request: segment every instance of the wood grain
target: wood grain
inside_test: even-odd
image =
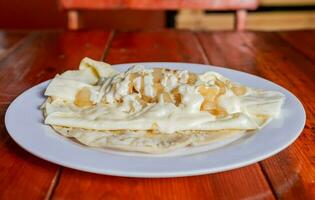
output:
[[[144,179],[128,178],[100,175],[93,174],[67,169],[63,171],[60,180],[53,197],[55,199],[65,199],[72,198],[87,199],[91,198],[98,199],[240,199],[244,198],[253,199],[274,199],[273,195],[258,163],[250,166],[222,173],[191,177],[159,179]],[[117,33],[114,37],[105,60],[111,63],[117,63],[147,61],[179,61],[203,63],[209,62],[204,56],[200,45],[194,34],[190,32],[168,31],[148,31],[141,32]]]
[[[100,175],[93,174],[66,169],[63,172],[53,199],[67,199],[71,198],[76,199],[148,199],[243,199],[247,198],[252,199],[273,199],[271,193],[268,189],[264,181],[260,181],[263,176],[258,166],[248,167],[223,173],[219,173],[211,175],[196,176],[192,177],[151,179],[129,178]],[[248,182],[244,180],[249,179]]]
[[[0,60],[7,55],[16,49],[19,45],[21,40],[26,37],[27,33],[20,32],[16,32],[10,31],[12,32],[0,32]]]
[[[0,32],[0,61],[4,58],[11,53],[23,43],[24,42],[22,41],[27,39],[27,33],[17,32]],[[4,104],[8,104],[10,102],[7,100],[8,96],[7,95],[1,92],[0,95],[0,105]]]
[[[303,54],[304,54],[309,60],[310,58],[315,65],[315,41],[314,39],[315,35],[314,31],[308,30],[310,31],[304,31],[306,30],[302,31],[297,31],[283,32],[277,33],[278,35],[290,45],[298,51]]]
[[[187,62],[202,63],[207,62],[203,54],[202,50],[197,44],[197,40],[191,32],[183,31],[179,32],[177,31],[165,30],[163,31],[153,31],[131,32],[124,32],[117,34],[112,42],[109,53],[106,57],[106,61],[112,64],[124,63],[131,62],[161,62],[165,61],[180,62]]]
[[[308,60],[298,52],[288,46],[281,40],[273,34],[261,34],[247,35],[248,40],[254,41],[251,47],[253,52],[260,55],[260,59],[264,61],[259,63],[263,66],[274,66],[273,70],[268,72],[268,78],[279,82],[295,94],[302,102],[306,110],[308,116],[305,129],[297,141],[286,150],[273,157],[262,162],[262,165],[265,169],[279,197],[286,199],[294,199],[298,198],[307,199],[315,199],[315,169],[314,165],[315,149],[310,147],[314,146],[314,127],[315,116],[313,100],[315,93],[314,89],[315,85],[315,80],[314,76],[315,72],[314,64]]]
[[[315,95],[314,38],[314,31],[308,31],[273,33],[247,32],[242,33],[226,32],[204,33],[194,33],[187,31],[166,31],[127,32],[115,34],[110,46],[108,42],[113,35],[108,32],[56,32],[34,33],[26,35],[14,36],[10,39],[4,39],[9,37],[0,32],[0,47],[7,49],[15,48],[0,60],[0,164],[0,199],[41,199],[45,198],[62,199],[88,199],[92,197],[96,199],[225,199],[274,199],[274,194],[281,199],[315,199],[315,151],[314,147],[315,135],[315,107],[312,100]],[[100,59],[107,48],[110,47],[105,56],[106,62],[115,63],[150,61],[169,61],[207,63],[223,66],[244,71],[264,77],[290,90],[302,101],[308,117],[304,131],[296,142],[283,151],[259,164],[255,164],[239,169],[208,175],[180,178],[158,179],[138,179],[99,175],[82,172],[66,168],[64,169],[35,157],[18,147],[8,135],[5,129],[3,120],[5,111],[9,103],[19,94],[26,89],[44,80],[51,78],[57,73],[69,69],[75,69],[82,57],[89,56],[95,59]]]
[[[38,83],[53,77],[57,72],[61,72],[67,69],[76,68],[82,57],[87,56],[94,58],[99,58],[102,56],[104,47],[109,36],[109,32],[84,32],[76,33],[71,32],[67,33],[33,33],[13,52],[0,61],[0,89],[1,87],[0,99],[10,102],[20,93],[30,87]],[[1,123],[0,130],[0,199],[42,199],[47,197],[47,192],[51,190],[54,179],[59,168],[60,167],[33,156],[20,148],[9,136],[5,129],[3,121],[7,103],[3,102],[0,106]]]
[[[12,56],[9,56],[0,63],[0,85],[6,85],[2,90],[2,94],[5,94],[15,96],[33,85],[53,77],[57,74],[69,69],[76,69],[80,61],[83,57],[88,56],[95,59],[99,59],[102,55],[106,40],[109,36],[109,32],[80,32],[76,33],[68,32],[63,34],[61,33],[40,34],[34,33],[28,44],[22,46],[20,51],[15,52]],[[15,84],[7,84],[9,80]]]
[[[309,51],[313,46],[303,49],[301,53],[279,37],[273,33],[268,33],[250,32],[239,34],[228,32],[219,32],[214,34],[200,34],[199,36],[210,60],[219,65],[227,65],[233,68],[255,74],[259,75],[283,86],[293,92],[302,102],[306,110],[308,118],[305,129],[297,141],[287,149],[268,159],[261,162],[262,167],[268,178],[278,198],[285,199],[314,199],[315,195],[314,191],[315,187],[314,183],[315,177],[314,159],[315,155],[314,144],[314,111],[313,98],[315,94],[313,89],[315,86],[314,76],[315,72],[314,64],[302,54],[310,55]],[[229,62],[221,62],[227,54]],[[300,46],[300,44],[296,44],[298,39],[303,40],[302,38],[296,38],[293,45]],[[218,47],[218,49],[211,49],[213,45]]]

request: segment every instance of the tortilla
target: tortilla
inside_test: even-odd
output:
[[[253,130],[259,130],[279,115],[285,96],[279,92],[251,88],[232,81],[216,72],[209,71],[202,74],[198,74],[184,70],[175,70],[164,68],[153,68],[147,69],[141,65],[135,65],[120,73],[108,64],[84,58],[80,64],[79,70],[70,70],[56,76],[50,83],[45,92],[46,100],[41,107],[45,118],[44,123],[53,127],[57,132],[66,137],[72,138],[84,145],[100,148],[109,148],[119,150],[152,153],[164,153],[187,147],[206,145],[218,147],[231,142],[239,138],[247,132]]]
[[[147,131],[131,131],[133,130],[125,131],[101,131],[67,127],[53,126],[53,127],[57,132],[66,137],[73,138],[82,144],[93,147],[103,148],[107,148],[126,151],[131,151],[156,154],[165,153],[189,146],[200,146],[225,140],[237,135],[243,134],[246,131],[240,130],[231,130],[209,131],[183,131],[172,134],[151,133]],[[228,142],[234,141],[232,140]]]

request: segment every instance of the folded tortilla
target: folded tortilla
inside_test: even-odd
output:
[[[67,71],[55,77],[48,86],[45,92],[47,99],[42,107],[45,118],[45,123],[51,125],[56,131],[65,136],[74,138],[81,143],[89,146],[150,153],[162,153],[189,146],[203,145],[213,142],[220,141],[243,134],[248,131],[261,129],[280,113],[282,105],[285,99],[284,95],[276,91],[269,91],[251,88],[235,83],[215,72],[207,72],[203,74],[196,74],[186,71],[172,70],[164,68],[147,69],[143,66],[134,66],[122,73],[118,73],[108,64],[86,58],[82,60],[79,70]]]

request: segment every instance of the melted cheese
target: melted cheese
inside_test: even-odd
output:
[[[154,128],[163,133],[171,134],[177,131],[188,130],[213,130],[234,129],[247,130],[258,129],[262,127],[279,114],[284,100],[284,95],[278,92],[258,90],[236,84],[216,72],[208,72],[200,75],[191,73],[187,71],[158,70],[146,69],[142,66],[134,66],[123,73],[119,73],[96,61],[85,60],[78,71],[68,71],[54,78],[47,88],[45,95],[53,99],[44,103],[43,108],[46,116],[45,123],[47,124],[88,129],[103,130],[150,130]]]
[[[153,79],[153,77],[150,73],[150,75],[145,75],[143,79],[144,79],[144,95],[148,96],[149,97],[153,97],[154,95]]]

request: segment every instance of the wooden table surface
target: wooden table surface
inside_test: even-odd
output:
[[[0,113],[1,117],[0,130],[0,199],[87,199],[91,197],[95,199],[274,199],[315,199],[315,106],[314,102],[315,94],[315,31],[275,32],[271,33],[263,32],[195,32],[170,30],[135,32],[118,32],[114,31],[70,32],[0,32]],[[212,64],[222,66],[255,74],[270,80],[286,88],[292,92],[302,101],[307,113],[307,121],[303,133],[292,145],[279,153],[263,161],[242,168],[220,173],[190,177],[149,179],[127,178],[93,174],[79,171],[60,166],[43,160],[32,155],[21,148],[12,140],[5,129],[4,120],[5,112],[11,101],[25,90],[41,82],[51,78],[57,73],[70,69],[76,69],[81,59],[86,56],[114,64],[119,63],[149,61],[173,61]]]

